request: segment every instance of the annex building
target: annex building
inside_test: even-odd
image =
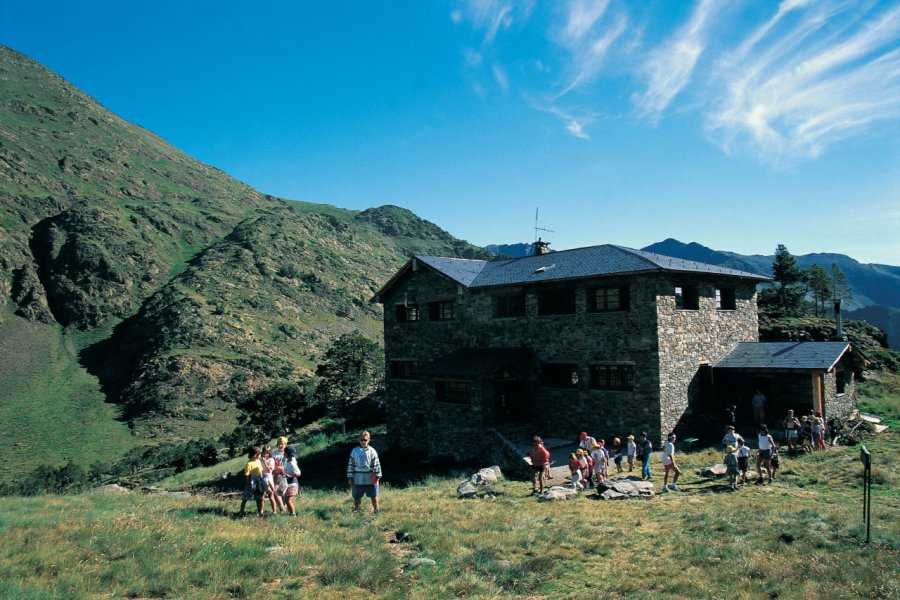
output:
[[[601,245],[512,259],[488,261],[424,256],[412,257],[372,298],[383,305],[388,434],[391,444],[435,458],[469,459],[483,456],[503,440],[503,431],[573,439],[584,428],[597,438],[646,431],[655,443],[668,432],[682,429],[716,398],[711,365],[742,342],[758,342],[756,287],[769,277],[612,245]]]

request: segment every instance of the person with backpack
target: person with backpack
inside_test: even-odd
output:
[[[733,491],[737,491],[738,463],[734,446],[729,445],[722,460],[726,467],[726,475],[728,475],[730,480],[730,486]]]
[[[637,446],[637,456],[641,459],[642,465],[642,480],[651,480],[650,464],[650,460],[652,453],[652,444],[648,438],[646,432],[641,432]]]
[[[371,437],[369,431],[363,431],[358,438],[358,446],[351,452],[347,469],[347,479],[354,502],[354,512],[360,512],[362,496],[370,497],[374,513],[378,514],[380,509],[379,498],[379,483],[382,476],[382,469],[377,451],[369,445]]]

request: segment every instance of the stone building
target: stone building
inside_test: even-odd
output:
[[[738,404],[742,398],[735,395],[743,393],[745,398],[756,389],[766,397],[766,417],[768,423],[778,425],[788,409],[793,409],[798,417],[811,411],[821,411],[826,418],[850,416],[856,406],[856,379],[859,372],[868,362],[860,351],[847,341],[818,342],[806,341],[802,342],[773,342],[739,343],[712,364],[714,382],[719,404]]]
[[[430,456],[463,460],[482,456],[511,435],[574,438],[582,428],[599,438],[646,431],[655,442],[670,431],[685,427],[705,400],[714,397],[710,365],[738,343],[758,341],[756,284],[770,279],[761,275],[610,245],[603,245],[506,260],[486,261],[422,256],[411,258],[373,298],[384,306],[388,434],[392,445]]]

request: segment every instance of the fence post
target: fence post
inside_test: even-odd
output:
[[[864,467],[863,492],[863,519],[866,525],[866,542],[870,544],[871,522],[871,452],[863,445],[860,452],[860,460]]]

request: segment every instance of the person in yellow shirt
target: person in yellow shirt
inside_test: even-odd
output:
[[[250,498],[254,498],[256,502],[258,516],[263,517],[262,506],[265,489],[263,479],[262,465],[260,461],[261,452],[261,448],[257,446],[253,446],[248,451],[248,461],[245,467],[244,472],[246,483],[239,514],[242,518],[245,514],[245,508],[247,503]]]

